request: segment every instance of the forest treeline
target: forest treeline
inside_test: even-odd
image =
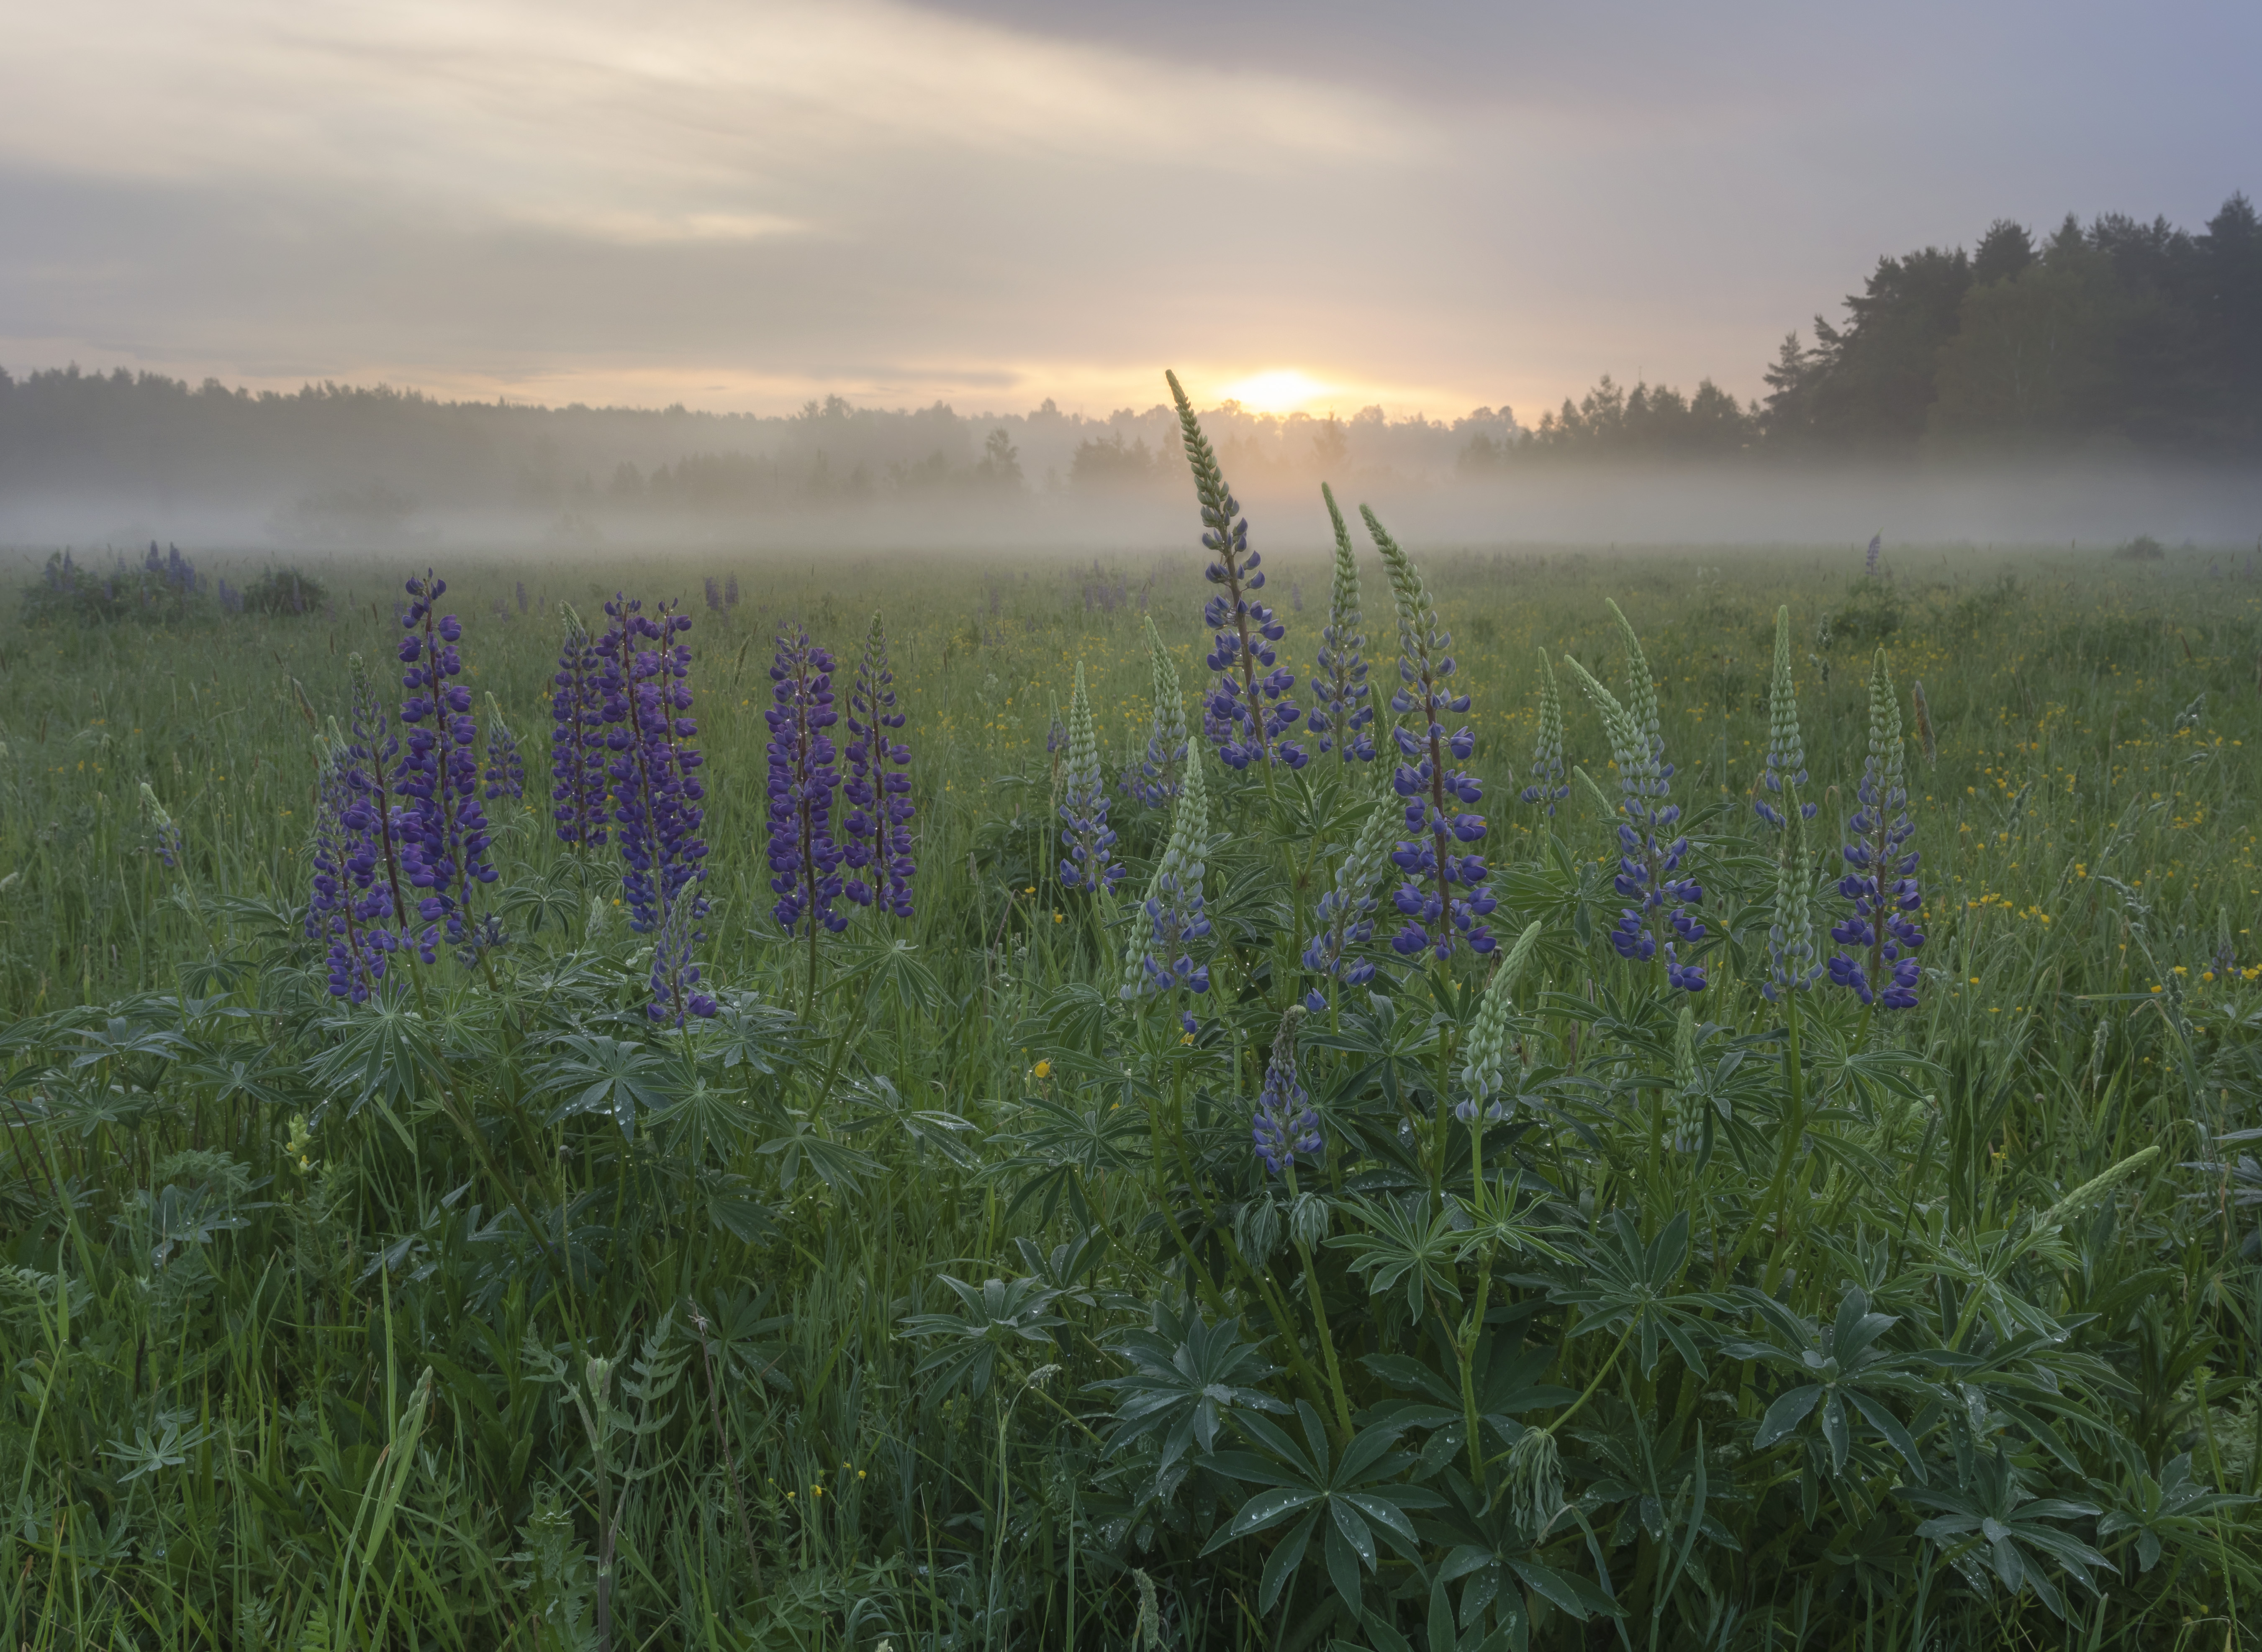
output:
[[[1935,455],[2000,456],[2093,449],[2205,460],[2262,456],[2262,222],[2242,193],[2196,231],[2116,214],[2063,223],[2047,235],[1999,219],[1973,245],[1882,257],[1835,322],[1822,314],[1783,340],[1759,397],[1743,402],[1707,378],[1690,391],[1610,378],[1527,425],[1503,405],[1444,420],[1364,408],[1348,417],[1262,414],[1228,402],[1205,417],[1229,472],[1243,485],[1351,473],[1480,477],[1580,460],[1781,463]],[[287,394],[74,367],[0,377],[0,502],[42,495],[127,496],[165,506],[261,500],[274,532],[312,542],[385,531],[425,509],[726,513],[894,496],[1003,499],[1031,492],[1108,492],[1175,486],[1182,463],[1174,420],[1162,404],[1097,418],[1062,412],[1051,400],[1030,413],[962,415],[943,403],[912,411],[859,407],[837,396],[781,416],[441,401],[411,391],[322,384]]]

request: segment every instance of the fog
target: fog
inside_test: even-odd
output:
[[[2262,476],[2249,469],[2062,462],[2015,468],[1862,466],[1824,469],[1588,466],[1480,481],[1351,469],[1333,480],[1345,510],[1369,504],[1408,548],[1849,546],[1880,533],[1891,547],[2112,548],[2141,535],[2212,552],[2262,551]],[[162,541],[192,555],[255,564],[375,557],[406,563],[451,555],[613,564],[642,555],[686,552],[1057,553],[1064,558],[1115,552],[1199,552],[1196,503],[1183,474],[1137,488],[1034,490],[996,498],[949,492],[724,510],[629,508],[601,498],[565,510],[496,504],[307,512],[305,493],[166,501],[124,493],[40,492],[0,501],[0,549],[24,571],[67,545],[90,566]],[[1257,548],[1317,553],[1331,542],[1317,482],[1272,478],[1237,492]]]

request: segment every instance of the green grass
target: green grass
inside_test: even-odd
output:
[[[9,1146],[0,1154],[0,1619],[31,1646],[592,1645],[600,1567],[609,1569],[613,1646],[1617,1644],[1605,1612],[1581,1627],[1527,1571],[1450,1577],[1452,1476],[1475,1476],[1471,1515],[1536,1494],[1545,1477],[1506,1450],[1522,1431],[1552,1439],[1584,1528],[1567,1518],[1518,1553],[1605,1594],[1637,1647],[2255,1644],[2261,1180],[2221,1138],[2262,1124],[2262,587],[2194,560],[1907,553],[1888,586],[1841,550],[1512,555],[1411,548],[1456,640],[1504,938],[1541,924],[1509,1024],[1531,1103],[1477,1146],[1450,1120],[1486,977],[1467,952],[1408,976],[1383,949],[1387,1011],[1343,991],[1308,1021],[1301,1074],[1329,1131],[1329,1170],[1304,1168],[1302,1208],[1248,1152],[1248,1124],[1313,913],[1365,806],[1317,759],[1266,791],[1211,762],[1214,988],[1183,1043],[1173,1006],[1112,1011],[1127,905],[1062,891],[1047,746],[1078,662],[1088,672],[1110,788],[1149,717],[1142,602],[1199,688],[1199,553],[1094,571],[1037,559],[453,567],[474,693],[489,691],[544,772],[558,604],[737,574],[744,600],[721,615],[694,601],[713,909],[701,950],[732,1010],[688,1039],[655,1033],[604,862],[564,851],[539,808],[500,805],[495,891],[516,935],[488,976],[443,961],[389,1002],[347,1014],[295,916],[305,902],[319,724],[343,712],[348,654],[390,671],[395,579],[312,565],[333,610],[306,616],[0,630],[0,984]],[[1832,854],[1862,768],[1871,649],[1928,696],[1937,760],[1909,732],[1927,966],[1920,1008],[1865,1019],[1843,993],[1812,995],[1799,1101],[1761,996],[1774,851],[1746,803],[1766,747],[1776,605],[1787,603],[1821,855]],[[762,853],[770,637],[805,620],[844,663],[883,609],[910,714],[920,916],[826,938],[812,1007],[805,952],[776,931]],[[1610,788],[1610,755],[1560,656],[1624,692],[1613,597],[1639,628],[1705,885],[1711,985],[1696,1001],[1703,1081],[1725,1103],[1704,1153],[1664,1140],[1682,996],[1606,945],[1613,824],[1575,784],[1552,825],[1516,799],[1537,729],[1538,650],[1559,657],[1570,761]],[[1236,1508],[1293,1477],[1307,1426],[1255,1401],[1159,1487],[1153,1445],[1122,1440],[1132,1330],[1169,1350],[1234,1318],[1260,1348],[1232,1382],[1281,1404],[1314,1404],[1310,1433],[1346,1443],[1397,1428],[1411,1460],[1382,1459],[1421,1530],[1363,1576],[1356,1617],[1322,1527],[1267,1601],[1291,1519],[1204,1548]],[[1857,1406],[1846,1467],[1833,1467],[1821,1411],[1759,1444],[1774,1403],[1807,1380],[1758,1349],[1828,1328],[1849,1283],[1896,1318],[1874,1400],[1906,1426],[1915,1470]],[[2006,1585],[1938,1527],[1948,1505],[1999,1496],[2003,1478],[2086,1512],[2012,1533],[2042,1587]],[[1325,615],[1328,566],[1270,556],[1284,657],[1300,678]],[[1143,889],[1169,821],[1117,794],[1127,895]],[[1371,553],[1361,557],[1374,680],[1394,686],[1396,628]],[[2127,1524],[2172,1467],[2224,1495]],[[177,869],[152,854],[144,782],[184,835]],[[2069,1580],[2048,1533],[2095,1546],[2096,1592]],[[1034,1282],[969,1304],[943,1278]],[[1514,1358],[1532,1393],[1476,1403]],[[2125,1166],[2077,1210],[2049,1212],[2078,1185]]]

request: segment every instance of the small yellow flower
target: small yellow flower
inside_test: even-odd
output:
[[[1033,1068],[1033,1076],[1040,1080],[1049,1079],[1052,1069],[1048,1059],[1040,1059]]]

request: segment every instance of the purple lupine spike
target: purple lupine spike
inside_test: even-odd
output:
[[[1276,1038],[1252,1122],[1252,1139],[1255,1153],[1270,1175],[1280,1176],[1292,1171],[1294,1160],[1300,1156],[1316,1167],[1324,1161],[1324,1138],[1318,1117],[1297,1074],[1294,1052],[1294,1023],[1300,1010],[1292,1010],[1284,1017]]]
[[[312,860],[314,872],[305,928],[309,939],[327,942],[327,979],[330,995],[358,1004],[365,1002],[385,977],[388,956],[400,946],[400,937],[385,921],[393,916],[393,893],[380,876],[382,796],[360,769],[349,743],[332,743],[319,777]]]
[[[356,805],[342,816],[349,830],[371,832],[377,851],[377,866],[392,934],[425,963],[435,961],[438,926],[428,923],[420,930],[412,919],[413,904],[407,873],[407,824],[403,810],[392,802],[403,777],[402,743],[385,700],[369,677],[359,654],[348,657],[351,688],[344,754],[344,775]],[[383,914],[371,922],[386,922]]]
[[[522,580],[515,582],[515,597],[518,613],[522,616],[528,614],[529,607],[529,595]]]
[[[498,874],[485,855],[490,840],[478,794],[479,780],[470,689],[459,682],[461,624],[456,615],[437,614],[436,605],[447,588],[430,571],[406,585],[412,601],[404,616],[399,657],[404,666],[401,722],[408,727],[407,752],[394,791],[408,801],[402,813],[402,871],[410,885],[425,892],[417,908],[422,919],[443,923],[449,941],[461,944],[472,936],[473,886],[493,882]]]
[[[718,582],[711,576],[706,576],[703,581],[703,592],[706,603],[710,611],[720,613],[724,606],[723,593]]]
[[[703,786],[697,775],[703,756],[690,743],[697,734],[689,682],[691,620],[664,601],[647,615],[641,601],[619,593],[604,607],[611,624],[597,645],[613,799],[615,837],[625,865],[621,880],[633,931],[656,934],[647,1014],[654,1020],[680,1027],[688,1015],[712,1016],[719,1006],[698,988],[700,971],[692,956],[708,907],[704,895]]]
[[[604,700],[600,680],[602,663],[583,623],[570,606],[564,605],[565,633],[557,671],[551,679],[553,815],[557,837],[566,844],[595,848],[607,841],[609,805],[604,741]]]
[[[1392,950],[1408,959],[1425,951],[1443,963],[1464,943],[1481,957],[1498,945],[1484,921],[1497,907],[1481,854],[1460,849],[1482,843],[1488,828],[1473,808],[1482,799],[1481,783],[1473,773],[1452,765],[1473,757],[1474,735],[1466,725],[1447,735],[1441,717],[1469,712],[1471,698],[1449,686],[1458,670],[1431,597],[1416,566],[1367,506],[1360,513],[1388,574],[1400,641],[1400,687],[1390,701],[1394,715],[1408,721],[1390,731],[1402,761],[1394,764],[1390,784],[1403,803],[1405,830],[1420,835],[1398,842],[1388,858],[1406,876],[1393,901],[1408,921],[1392,938]]]
[[[764,713],[771,737],[767,746],[767,860],[773,873],[774,916],[789,937],[806,920],[812,939],[818,925],[838,934],[847,924],[832,903],[844,891],[839,870],[844,857],[832,835],[832,815],[835,794],[840,784],[833,742],[826,731],[838,719],[830,680],[835,665],[832,656],[797,626],[780,633],[771,672],[774,705]]]
[[[848,837],[842,858],[854,874],[842,882],[843,894],[861,906],[878,902],[893,916],[908,919],[914,915],[910,886],[915,869],[909,822],[913,814],[907,769],[911,755],[908,745],[893,737],[907,722],[897,701],[881,614],[875,614],[853,685],[846,723],[851,737],[844,753],[849,760],[842,792],[852,810],[844,823]],[[884,873],[885,887],[877,887]]]
[[[1879,572],[1882,541],[1882,534],[1874,535],[1868,545],[1865,555],[1865,573],[1873,578]]]
[[[724,593],[725,607],[735,607],[739,600],[739,587],[735,573],[726,576]]]
[[[1877,651],[1870,686],[1869,747],[1857,794],[1861,805],[1847,822],[1850,840],[1841,851],[1850,870],[1838,883],[1838,893],[1853,905],[1851,914],[1831,929],[1832,937],[1851,951],[1833,956],[1826,966],[1833,983],[1850,990],[1866,1008],[1875,1003],[1891,1010],[1915,1008],[1921,970],[1915,955],[1927,940],[1911,916],[1922,909],[1918,851],[1905,847],[1913,835],[1903,777],[1902,734],[1897,700],[1887,672],[1884,650]]]
[[[492,801],[506,796],[516,801],[524,800],[525,765],[514,732],[510,729],[493,693],[486,697],[486,759],[483,785],[484,799]]]
[[[1214,634],[1214,645],[1205,662],[1216,677],[1204,707],[1204,727],[1228,767],[1241,771],[1254,762],[1301,769],[1308,755],[1287,736],[1302,714],[1286,696],[1295,682],[1293,672],[1278,664],[1277,645],[1286,629],[1255,595],[1265,584],[1259,554],[1248,550],[1247,528],[1187,397],[1172,372],[1166,375],[1176,403],[1205,528],[1201,542],[1218,557],[1205,568],[1205,579],[1223,588],[1205,605],[1204,620]]]

